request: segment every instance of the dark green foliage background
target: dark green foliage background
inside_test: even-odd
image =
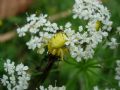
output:
[[[120,52],[120,47],[114,50],[110,50],[108,47],[104,47],[105,41],[102,42],[95,50],[96,52],[93,59],[87,61],[83,61],[79,63],[78,63],[72,58],[68,55],[65,59],[64,61],[56,62],[54,66],[49,75],[49,76],[43,85],[47,86],[51,83],[54,87],[57,80],[57,86],[60,86],[65,85],[67,88],[67,90],[93,90],[93,86],[98,85],[101,89],[99,90],[103,90],[105,87],[116,88],[116,90],[120,90],[118,86],[117,81],[114,79],[115,75],[116,60],[120,59],[120,55],[119,50]],[[25,43],[28,41],[28,37],[22,38],[20,38],[17,36],[11,40],[8,41],[3,43],[0,43],[0,76],[1,78],[4,72],[3,68],[3,64],[7,58],[9,58],[14,61],[15,61],[17,65],[18,63],[22,62],[26,65],[28,65],[30,69],[29,72],[33,76],[35,76],[39,74],[35,69],[37,67],[35,66],[40,67],[44,66],[47,61],[46,59],[45,61],[45,57],[47,58],[46,52],[44,55],[40,55],[35,52],[37,51],[28,50],[28,49]],[[74,5],[74,0],[34,0],[33,3],[25,13],[20,14],[16,16],[8,18],[9,19],[1,20],[3,24],[3,25],[0,26],[0,34],[3,34],[9,31],[16,30],[17,27],[16,24],[20,26],[24,25],[26,22],[26,12],[29,15],[33,13],[44,13],[49,15],[47,16],[50,16],[72,8],[73,3]],[[103,0],[103,4],[106,5],[111,13],[111,19],[113,22],[113,29],[110,33],[110,36],[108,37],[108,41],[111,37],[116,37],[119,43],[120,37],[118,34],[116,36],[116,27],[120,25],[120,0]],[[71,18],[71,16],[55,21],[63,26],[65,22],[72,21],[74,26],[72,27],[75,28],[80,24],[84,24],[84,21],[76,21]],[[0,86],[0,90],[4,90],[2,86],[1,84]],[[101,67],[96,66],[100,63]]]

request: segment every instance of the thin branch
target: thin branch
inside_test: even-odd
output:
[[[6,42],[7,41],[15,37],[16,33],[15,31],[11,31],[9,32],[8,32],[2,35],[1,33],[0,38],[0,43]]]
[[[58,58],[52,55],[49,55],[48,62],[46,62],[47,64],[42,71],[42,73],[41,75],[38,75],[32,78],[29,85],[28,90],[37,90],[35,89],[40,87],[39,86],[43,84],[47,78],[52,68],[53,64],[57,61],[58,61]],[[40,70],[37,72],[41,72]]]
[[[49,17],[49,20],[52,21],[56,21],[60,19],[68,17],[72,12],[70,11],[72,10],[68,10],[63,12],[62,12]]]

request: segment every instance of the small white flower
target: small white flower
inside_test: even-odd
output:
[[[107,44],[111,49],[115,49],[118,45],[116,38],[111,38],[111,42],[108,42]]]
[[[29,22],[35,20],[37,20],[38,19],[35,14],[33,14],[29,17],[27,17],[27,21]]]
[[[41,86],[40,85],[39,90],[66,90],[66,87],[65,86],[59,87],[55,87],[57,86],[53,87],[52,85],[49,85],[48,88],[44,88],[44,86]]]
[[[107,86],[104,90],[117,90],[115,88],[108,88]],[[98,86],[95,86],[93,87],[93,90],[101,90],[101,89],[98,88]],[[103,89],[102,90],[103,90]]]
[[[12,75],[9,77],[10,81],[11,84],[16,85],[16,80],[15,75]]]
[[[117,26],[117,29],[116,34],[117,32],[120,36],[120,25],[118,28]]]
[[[115,79],[118,80],[118,84],[120,88],[120,60],[118,60],[116,61],[117,67],[115,69],[116,72]]]
[[[9,83],[8,78],[8,76],[4,75],[3,74],[3,78],[1,80],[2,84],[5,86]]]
[[[30,41],[25,44],[27,44],[29,49],[33,49],[33,50],[38,47],[40,46],[41,40],[39,37],[32,37]]]
[[[14,62],[11,62],[10,59],[7,59],[6,63],[4,63],[4,66],[6,73],[7,71],[9,75],[12,75],[13,74],[15,69]]]
[[[26,71],[27,69],[28,71],[28,66],[24,66],[22,63],[16,66],[16,70],[19,76],[20,75],[21,75],[25,73]]]
[[[69,22],[67,24],[66,22],[65,28],[70,28],[72,24]]]
[[[105,88],[105,90],[117,90],[114,88]]]
[[[79,32],[82,32],[83,31],[83,27],[81,26],[79,26]]]
[[[99,90],[98,86],[94,86],[93,89],[94,90]]]

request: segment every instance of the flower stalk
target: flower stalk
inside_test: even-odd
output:
[[[48,59],[48,61],[46,65],[42,70],[42,74],[40,75],[35,76],[37,77],[32,78],[30,83],[29,86],[28,90],[36,90],[36,88],[37,88],[44,83],[48,76],[52,68],[52,67],[57,60],[58,62],[58,57],[54,56],[50,54],[47,56],[49,56]],[[41,70],[38,71],[41,72]]]

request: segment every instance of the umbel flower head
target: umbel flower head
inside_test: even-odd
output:
[[[79,25],[79,27],[75,31],[72,27],[72,23],[68,21],[64,26],[59,26],[55,23],[51,23],[47,18],[47,15],[39,14],[41,15],[37,16],[34,14],[28,17],[27,18],[27,23],[26,25],[22,27],[17,29],[17,31],[20,37],[24,36],[28,33],[26,32],[30,33],[31,37],[31,39],[26,43],[29,49],[33,49],[33,50],[37,49],[38,53],[42,55],[45,50],[46,47],[47,49],[49,54],[51,54],[60,57],[62,60],[65,54],[68,53],[70,53],[71,57],[75,58],[78,62],[82,60],[80,59],[88,59],[93,57],[94,53],[94,49],[97,47],[98,43],[102,42],[103,38],[107,37],[108,35],[108,33],[111,29],[112,22],[110,20],[110,16],[109,12],[106,7],[103,6],[101,1],[99,0],[75,0],[75,3],[73,7],[73,19],[77,19],[84,20],[88,23],[84,26]]]
[[[15,64],[13,61],[12,63],[10,59],[6,59],[8,60],[4,63],[4,69],[6,73],[6,74],[3,75],[3,76],[0,80],[4,87],[5,85],[7,88],[7,90],[26,90],[27,89],[29,84],[28,83],[30,79],[30,76],[27,72],[29,68],[27,67],[29,66],[24,66],[22,63],[15,66]]]

